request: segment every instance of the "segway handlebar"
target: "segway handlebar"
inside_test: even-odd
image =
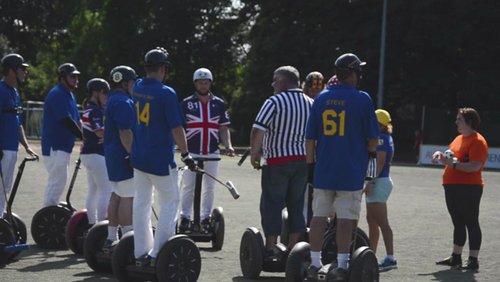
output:
[[[238,163],[238,166],[241,166],[248,156],[250,154],[251,150],[250,148],[247,148],[241,157],[241,158]]]

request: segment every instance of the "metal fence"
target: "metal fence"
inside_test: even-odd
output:
[[[30,139],[41,139],[42,133],[43,122],[43,118],[44,102],[38,101],[25,101],[23,104],[23,125],[25,132],[26,137]],[[81,112],[82,107],[78,104],[78,108]]]

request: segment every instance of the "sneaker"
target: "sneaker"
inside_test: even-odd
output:
[[[307,280],[305,281],[318,281],[318,272],[321,268],[322,267],[313,266],[315,265],[310,265],[307,271]]]
[[[436,262],[437,265],[444,265],[454,267],[458,267],[462,265],[462,260],[460,255],[458,255],[452,254],[452,255],[442,260]]]
[[[102,250],[103,252],[107,254],[111,254],[112,253],[114,248],[118,243],[120,241],[116,240],[115,241],[108,239],[107,238],[103,245]]]
[[[188,231],[190,223],[190,220],[187,218],[181,218],[181,221],[178,227],[179,232],[177,233],[186,233],[186,231]]]
[[[212,227],[210,222],[210,218],[206,218],[201,221],[201,229],[203,233],[208,233],[212,232]]]
[[[333,269],[328,271],[327,277],[325,277],[320,281],[339,282],[343,282],[347,281],[348,276],[348,272],[347,270],[342,268],[337,267]]]
[[[392,269],[396,269],[398,268],[397,264],[397,260],[392,260],[386,257],[384,260],[379,263],[379,271],[387,271]]]
[[[156,258],[153,257],[148,254],[144,254],[144,255],[138,258],[136,258],[135,263],[137,267],[150,268],[154,268],[156,265]]]
[[[470,257],[469,255],[469,257],[465,264],[459,267],[460,270],[468,270],[477,271],[479,268],[478,259],[474,257]]]

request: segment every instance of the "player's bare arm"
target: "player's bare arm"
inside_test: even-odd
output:
[[[316,142],[317,141],[308,139],[307,141],[306,139],[306,161],[308,164],[312,164],[315,163],[316,146]]]
[[[230,132],[228,126],[222,125],[221,125],[219,129],[219,132],[221,140],[225,147],[225,151],[226,155],[231,156],[231,157],[235,156],[235,152],[231,142]]]
[[[133,140],[133,134],[131,129],[122,129],[119,131],[120,139],[120,140],[127,153],[130,154],[132,146]]]
[[[25,135],[24,129],[22,125],[20,125],[19,136],[19,138],[20,142],[25,149],[28,155],[29,154],[31,156],[39,157],[38,154],[36,154],[29,145],[29,144]]]
[[[172,129],[172,134],[175,141],[182,155],[183,154],[188,153],[187,144],[185,136],[185,132],[183,127],[181,126],[177,127]]]
[[[251,138],[250,142],[251,150],[251,162],[252,166],[256,169],[259,169],[261,165],[260,164],[262,146],[265,133],[266,132],[262,130],[257,128],[252,128],[251,133]]]

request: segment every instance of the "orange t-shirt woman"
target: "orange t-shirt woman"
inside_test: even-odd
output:
[[[437,262],[435,264],[456,267],[463,269],[476,271],[479,267],[478,258],[482,237],[479,221],[479,209],[484,183],[482,176],[482,171],[488,155],[488,146],[484,137],[476,131],[480,122],[479,114],[473,108],[459,108],[456,120],[457,130],[460,134],[451,143],[445,153],[437,151],[433,154],[433,163],[440,162],[446,166],[443,176],[443,183],[447,208],[454,226],[453,235],[453,250],[451,256]],[[469,257],[467,262],[462,266],[461,254],[468,234],[469,240]]]

